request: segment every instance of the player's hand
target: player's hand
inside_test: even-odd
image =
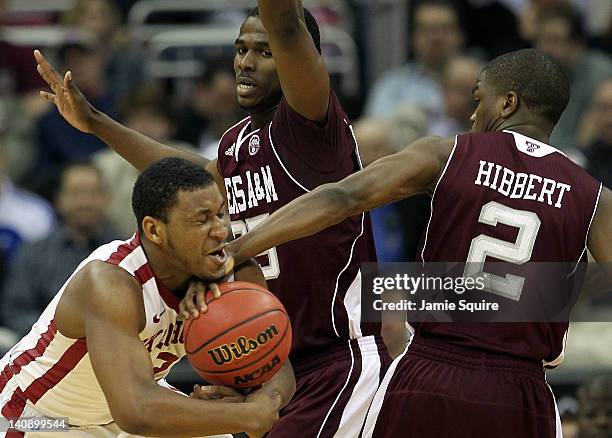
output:
[[[259,389],[246,396],[245,401],[247,403],[252,403],[254,406],[254,426],[252,430],[245,431],[249,436],[251,438],[258,438],[263,436],[275,425],[279,418],[279,413],[282,403],[282,399],[280,394],[276,392],[271,395],[261,389]]]
[[[245,396],[241,394],[232,388],[223,386],[206,386],[194,385],[193,391],[190,395],[191,398],[195,398],[203,400],[217,401],[227,403],[239,403],[245,401]]]
[[[47,60],[40,51],[35,50],[34,54],[37,64],[37,70],[41,76],[51,88],[52,93],[40,91],[40,95],[46,100],[55,104],[60,114],[75,128],[86,133],[92,133],[91,125],[96,111],[83,95],[74,82],[70,71],[66,72],[63,78],[59,74]]]
[[[201,313],[205,313],[208,309],[207,304],[205,299],[207,290],[211,290],[213,299],[218,299],[221,295],[221,291],[216,283],[212,283],[207,285],[198,280],[192,280],[185,295],[179,304],[179,316],[184,319],[197,318]]]

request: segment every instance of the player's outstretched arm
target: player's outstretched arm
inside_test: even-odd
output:
[[[591,253],[597,262],[606,264],[609,274],[612,266],[612,245],[610,244],[612,237],[612,191],[603,186],[596,212],[591,225],[588,241],[588,248]]]
[[[52,93],[41,91],[40,93],[43,98],[55,104],[62,116],[73,126],[83,132],[95,135],[140,171],[147,167],[154,162],[167,157],[179,157],[192,161],[205,167],[208,161],[201,156],[180,150],[160,143],[120,124],[105,114],[97,110],[90,104],[77,87],[70,71],[62,78],[40,51],[36,50],[34,54],[37,64],[38,72],[51,88]]]
[[[269,217],[253,231],[228,244],[227,251],[234,257],[236,265],[270,248],[292,240],[312,235],[349,217],[382,205],[420,193],[431,191],[452,149],[453,140],[436,137],[426,137],[416,141],[398,153],[377,160],[364,169],[349,176],[340,182],[323,185],[284,206]]]
[[[107,400],[114,420],[122,430],[132,434],[150,436],[201,436],[244,431],[255,436],[260,436],[276,422],[281,402],[280,395],[261,397],[255,402],[228,403],[190,398],[161,387],[154,381],[153,366],[148,353],[138,335],[145,323],[145,316],[141,288],[130,275],[113,266],[100,262],[93,262],[73,279],[81,297],[82,317],[88,350],[94,371]]]
[[[329,101],[330,85],[329,75],[323,60],[318,52],[305,24],[302,0],[258,0],[260,16],[269,38],[269,43],[278,73],[283,93],[289,105],[297,112],[309,120],[322,122],[326,120]]]

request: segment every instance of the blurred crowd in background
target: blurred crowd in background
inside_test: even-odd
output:
[[[40,48],[62,74],[70,69],[78,86],[95,107],[134,129],[161,142],[196,151],[211,159],[216,157],[216,144],[223,132],[244,116],[237,104],[233,68],[233,43],[245,12],[256,1],[180,0],[0,0],[0,277],[2,305],[0,343],[5,349],[26,332],[80,261],[96,247],[109,240],[128,237],[136,230],[131,211],[131,191],[137,172],[94,137],[74,130],[38,92],[47,88],[35,70],[33,48]],[[305,2],[322,26],[323,50],[337,93],[353,121],[364,165],[393,152],[421,136],[429,134],[448,136],[469,131],[473,108],[472,89],[483,65],[497,54],[533,46],[555,56],[566,68],[573,88],[570,102],[550,141],[607,186],[612,188],[612,0],[322,0]],[[608,421],[612,432],[612,377],[593,377],[612,370],[612,323],[573,323],[570,333],[565,364],[551,380],[564,395],[559,402],[568,433],[582,421],[580,436],[587,436],[588,421]],[[421,232],[429,217],[429,198],[423,195],[375,210],[372,217],[380,261],[413,261]],[[595,300],[601,321],[612,321],[612,294],[603,294]],[[389,36],[380,31],[384,13],[403,24],[402,30],[389,25]],[[396,49],[400,52],[384,59],[383,52]],[[379,17],[376,35],[372,22]]]

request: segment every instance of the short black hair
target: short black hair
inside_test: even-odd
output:
[[[553,126],[557,123],[568,103],[570,96],[570,83],[566,72],[559,62],[549,55],[536,49],[524,49],[505,54],[493,59],[483,69],[483,77],[502,94],[511,91],[515,91],[521,101],[532,111],[546,118]]]
[[[588,38],[588,34],[584,22],[583,16],[577,8],[569,4],[559,7],[553,7],[545,9],[539,16],[539,25],[548,20],[563,20],[569,25],[568,33],[568,37],[572,40],[576,41],[587,42]]]
[[[312,14],[309,10],[303,7],[304,13],[304,18],[307,29],[310,34],[312,38],[317,51],[321,54],[321,45],[320,30],[316,20]],[[253,17],[260,17],[259,8],[255,7],[247,13],[246,19]]]
[[[168,213],[177,200],[178,191],[193,191],[207,187],[214,183],[214,178],[210,173],[201,167],[185,159],[172,157],[163,159],[151,165],[142,172],[135,183],[132,196],[132,207],[137,220],[138,228],[142,233],[142,221],[147,215],[168,223]]]

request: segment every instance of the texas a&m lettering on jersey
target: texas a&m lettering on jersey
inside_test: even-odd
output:
[[[269,165],[259,167],[259,169],[254,171],[247,170],[243,175],[238,175],[224,178],[227,197],[228,207],[230,215],[234,215],[245,212],[249,209],[257,207],[262,203],[268,204],[275,202],[279,199],[277,194],[271,169]]]

